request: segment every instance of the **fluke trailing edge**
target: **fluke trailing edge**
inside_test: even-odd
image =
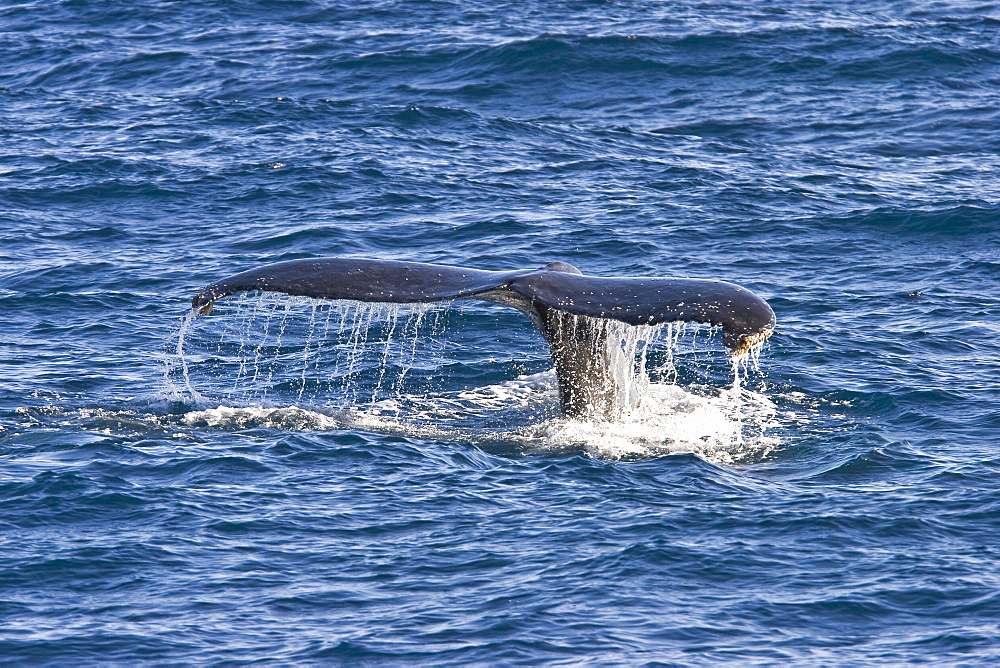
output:
[[[215,301],[238,292],[260,290],[317,298],[396,303],[414,303],[469,298],[504,304],[524,312],[545,335],[554,362],[562,405],[568,416],[610,417],[621,406],[614,379],[610,320],[633,325],[653,325],[666,322],[699,322],[723,327],[724,343],[736,356],[769,337],[775,327],[775,314],[765,301],[745,288],[724,281],[678,278],[609,278],[586,276],[570,264],[555,261],[539,269],[502,272],[412,262],[331,257],[281,262],[242,272],[206,287],[192,301],[201,314],[209,314]]]

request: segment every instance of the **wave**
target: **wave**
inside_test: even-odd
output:
[[[987,238],[996,234],[997,221],[1000,216],[1000,204],[983,202],[978,204],[966,203],[946,203],[932,207],[914,208],[880,207],[849,215],[834,217],[828,224],[839,228],[850,227],[875,230],[907,237],[982,237]]]
[[[25,89],[89,89],[167,91],[186,97],[246,97],[247,90],[288,93],[329,89],[323,75],[353,86],[380,79],[423,91],[446,85],[452,93],[494,97],[512,92],[508,85],[545,85],[554,80],[608,80],[618,91],[634,82],[670,84],[709,77],[745,79],[776,76],[832,81],[963,78],[986,80],[982,63],[1000,63],[1000,54],[991,43],[974,40],[979,18],[932,22],[910,19],[885,20],[863,15],[824,17],[805,28],[801,21],[778,17],[763,21],[692,20],[652,25],[623,23],[617,35],[542,28],[528,37],[463,34],[432,34],[416,40],[406,33],[372,29],[360,34],[342,30],[336,37],[308,34],[301,40],[286,37],[283,47],[260,42],[261,30],[273,21],[226,30],[205,31],[200,24],[166,19],[162,11],[152,11],[144,29],[139,31],[117,11],[107,11],[107,22],[81,31],[72,22],[42,31],[8,32],[7,52],[19,52],[15,67],[0,78],[0,84]],[[960,39],[944,39],[959,29]]]

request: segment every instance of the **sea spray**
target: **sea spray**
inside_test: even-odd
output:
[[[560,416],[554,375],[549,372],[465,387],[445,370],[455,363],[460,328],[445,328],[449,304],[389,304],[310,299],[265,293],[220,302],[212,317],[183,320],[174,363],[166,370],[166,376],[180,375],[178,383],[203,406],[210,396],[221,407],[211,414],[190,414],[193,421],[213,425],[287,427],[290,423],[317,430],[348,424],[374,431],[446,433],[484,445],[502,442],[522,453],[582,447],[595,457],[621,459],[689,450],[717,462],[761,452],[769,414],[767,399],[746,388],[749,371],[757,370],[758,347],[730,363],[708,327],[687,323],[640,326],[564,314],[568,333],[594,327],[602,334],[587,352],[607,366],[609,385],[598,389],[597,400],[609,402],[611,409],[603,418],[566,419]],[[430,379],[438,377],[441,387],[431,387]]]

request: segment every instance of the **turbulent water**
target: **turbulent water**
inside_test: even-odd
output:
[[[0,536],[0,660],[5,664],[406,664],[601,665],[994,663],[1000,656],[1000,5],[984,2],[477,2],[146,1],[131,3],[67,0],[0,4]],[[636,334],[631,411],[613,422],[562,419],[545,342],[519,312],[484,302],[398,309],[255,295],[221,301],[212,316],[191,318],[190,298],[207,283],[267,262],[330,255],[409,260],[509,271],[564,260],[593,275],[722,278],[748,287],[773,305],[779,326],[756,360],[734,366],[711,328],[671,327]]]

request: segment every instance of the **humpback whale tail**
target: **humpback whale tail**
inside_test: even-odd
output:
[[[503,304],[520,310],[534,322],[546,339],[554,362],[562,407],[567,415],[613,418],[621,403],[614,373],[615,359],[610,320],[633,325],[654,325],[667,322],[700,322],[722,327],[724,344],[737,356],[769,337],[775,326],[775,315],[766,301],[744,288],[725,281],[677,278],[607,278],[583,275],[578,269],[564,262],[554,262],[536,270],[500,272],[412,262],[332,257],[279,262],[236,274],[206,287],[191,302],[201,314],[210,314],[214,301],[242,291],[271,291],[314,298],[396,303],[415,303],[470,298]]]

